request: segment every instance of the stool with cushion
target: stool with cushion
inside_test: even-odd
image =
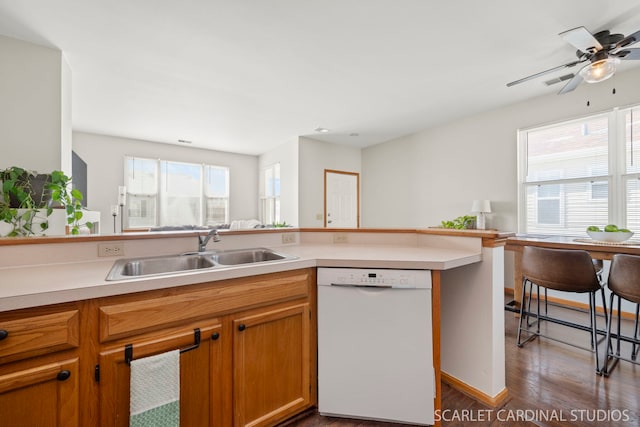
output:
[[[588,252],[580,250],[552,249],[529,246],[525,246],[523,250],[522,263],[523,284],[517,340],[518,347],[540,336],[594,352],[596,361],[596,372],[601,374],[601,369],[598,350],[598,335],[596,309],[596,293],[600,293],[606,317],[606,305],[604,291],[597,274],[595,265]],[[545,309],[545,314],[540,314],[540,297],[537,298],[537,308],[534,313],[531,308],[531,303],[534,285],[539,296],[539,287],[546,289],[571,293],[589,293],[589,325],[549,316]],[[590,348],[583,347],[540,333],[540,321],[546,321],[590,332],[591,337]],[[522,332],[529,334],[528,338],[522,341]]]

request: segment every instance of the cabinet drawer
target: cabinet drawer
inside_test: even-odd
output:
[[[0,341],[0,363],[11,361],[46,353],[78,347],[79,343],[79,310],[74,310],[38,315],[27,315],[8,320],[0,320],[0,332],[5,338]]]
[[[302,272],[263,276],[263,278],[237,279],[216,284],[212,283],[211,288],[195,291],[186,291],[182,293],[157,298],[141,299],[134,301],[100,307],[100,341],[104,342],[166,327],[201,318],[215,316],[235,311],[293,299],[304,298],[309,295],[310,275],[306,270]]]

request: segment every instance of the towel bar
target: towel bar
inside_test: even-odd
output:
[[[201,340],[201,332],[199,328],[194,328],[194,344],[190,346],[180,350],[181,354],[198,348],[200,344]],[[133,344],[126,344],[124,350],[124,360],[126,364],[130,366],[133,359]]]

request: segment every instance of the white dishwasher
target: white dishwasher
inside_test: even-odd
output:
[[[318,401],[320,415],[390,421],[424,425],[434,425],[434,405],[435,391],[433,361],[431,291],[431,272],[426,270],[401,270],[346,268],[318,268]]]

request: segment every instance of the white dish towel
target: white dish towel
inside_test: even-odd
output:
[[[180,391],[180,350],[175,350],[164,353],[131,361],[130,384],[130,427],[179,427]]]

